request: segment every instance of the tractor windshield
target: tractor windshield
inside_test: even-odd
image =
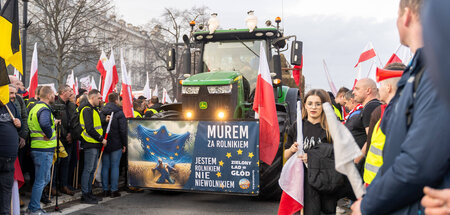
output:
[[[205,72],[230,71],[238,71],[249,81],[250,89],[255,89],[259,63],[260,44],[265,40],[237,40],[235,41],[223,41],[206,43],[204,47],[203,62]]]

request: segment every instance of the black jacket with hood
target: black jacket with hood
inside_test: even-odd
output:
[[[104,152],[109,153],[107,152],[112,152],[118,150],[123,148],[121,147],[127,146],[127,121],[125,116],[121,108],[114,103],[109,102],[101,109],[100,116],[102,121],[103,129],[105,133],[109,122],[106,122],[106,116],[114,112],[114,115],[112,119],[110,130],[107,140],[107,145]]]

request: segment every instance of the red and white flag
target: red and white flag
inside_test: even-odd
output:
[[[123,111],[126,117],[129,118],[133,118],[133,111],[132,98],[132,94],[130,82],[129,77],[128,78],[126,67],[123,56],[123,52],[121,49],[121,54],[120,58],[121,62],[122,78],[122,96],[123,100],[122,101],[123,107]]]
[[[14,76],[18,78],[20,81],[22,78],[22,77],[19,71],[15,68],[14,69]]]
[[[302,54],[301,65],[299,66],[295,65],[293,70],[292,75],[297,86],[300,86],[301,78],[302,74],[301,74],[300,70],[302,70],[303,66],[303,56]]]
[[[366,46],[361,54],[357,63],[355,66],[355,68],[360,64],[358,63],[364,62],[376,56],[376,55],[375,51],[371,42],[369,42]]]
[[[387,63],[386,62],[386,66],[392,63],[402,63],[402,60],[398,57],[396,53],[394,53],[389,59]]]
[[[93,76],[91,76],[90,86],[91,90],[94,89],[98,90],[98,88],[97,87]]]
[[[280,186],[283,191],[280,201],[278,213],[280,215],[290,215],[302,209],[304,205],[304,172],[303,161],[297,157],[303,153],[303,143],[301,105],[300,100],[297,104],[297,135],[298,151],[288,159],[283,168],[280,176],[279,183]]]
[[[149,88],[149,83],[148,74],[147,72],[146,81],[146,82],[144,86],[143,92],[143,96],[147,98],[147,99],[151,99],[152,96],[150,86]]]
[[[32,57],[31,65],[30,70],[30,82],[28,90],[29,94],[29,98],[31,98],[35,97],[35,91],[38,85],[38,58],[37,47],[37,43],[34,44],[34,49]]]
[[[96,67],[99,72],[100,72],[101,76],[101,83],[103,83],[106,76],[106,71],[108,60],[104,51],[102,49],[101,55],[99,59]],[[103,90],[102,85],[102,84],[99,85],[100,89]]]
[[[155,88],[152,93],[153,96],[157,96],[158,98],[158,87],[156,84]]]
[[[162,103],[164,104],[168,103],[172,103],[172,100],[171,100],[169,95],[168,94],[167,90],[164,88],[163,89],[163,94]]]
[[[260,132],[259,136],[260,140],[260,160],[261,160],[269,165],[271,165],[276,155],[278,149],[280,138],[279,126],[278,122],[275,102],[271,76],[263,43],[261,43],[260,52],[260,59],[254,102],[253,109],[259,116],[260,128]]]
[[[331,74],[330,76],[327,65],[324,59],[323,60],[324,71],[325,71],[329,86],[331,90],[331,91],[335,97],[337,94],[337,89],[334,83],[331,78]]]
[[[389,59],[385,66],[386,66],[392,63],[401,63],[403,62],[401,58],[400,58],[398,54],[400,50],[402,47],[402,45],[400,44],[397,49]]]
[[[75,77],[75,86],[74,84],[75,94],[78,95],[79,93],[79,83],[78,85],[79,81],[78,83],[78,79],[79,78]]]
[[[115,62],[113,50],[111,48],[111,52],[110,57],[108,61],[106,69],[106,73],[104,83],[102,94],[102,99],[108,102],[108,98],[106,97],[110,94],[109,93],[113,92],[118,82],[118,76],[116,67]]]
[[[77,95],[77,90],[75,80],[74,73],[72,69],[72,73],[68,75],[66,82],[66,85],[70,86],[73,90],[74,94]]]

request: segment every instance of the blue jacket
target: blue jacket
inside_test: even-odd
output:
[[[369,187],[361,203],[361,214],[423,214],[423,209],[419,202],[423,196],[423,186],[429,186],[437,188],[450,187],[449,167],[450,163],[450,132],[448,132],[448,122],[450,122],[450,110],[438,95],[438,91],[431,81],[429,72],[425,70],[416,91],[416,98],[413,97],[414,76],[424,66],[422,49],[418,49],[410,65],[405,71],[398,84],[398,91],[386,109],[381,128],[386,135],[386,141],[383,153],[384,163],[379,172]],[[413,102],[411,112],[412,120],[411,124],[407,126],[407,110]]]

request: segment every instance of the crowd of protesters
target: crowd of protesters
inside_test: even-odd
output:
[[[321,89],[309,90],[302,102],[302,130],[303,138],[302,149],[305,153],[298,157],[291,158],[298,150],[296,122],[290,127],[284,153],[285,159],[302,159],[305,168],[304,181],[304,215],[335,214],[338,200],[345,197],[353,201],[352,214],[420,214],[424,213],[450,214],[449,186],[450,136],[446,123],[450,121],[450,110],[446,100],[441,97],[446,88],[437,88],[430,77],[430,68],[439,69],[442,62],[434,62],[435,66],[430,65],[425,60],[432,51],[424,51],[421,12],[424,0],[400,0],[397,26],[401,43],[409,48],[414,55],[407,66],[401,63],[393,63],[380,70],[377,81],[367,78],[358,80],[352,90],[343,87],[334,95]],[[22,83],[11,75],[10,102],[0,107],[0,147],[0,190],[1,214],[8,214],[10,209],[11,193],[15,176],[14,167],[17,157],[22,171],[30,175],[28,183],[32,184],[31,199],[27,210],[27,214],[46,214],[40,207],[40,202],[49,203],[48,193],[57,195],[56,189],[67,195],[73,195],[75,181],[81,180],[82,203],[96,204],[104,197],[119,197],[118,186],[121,163],[126,159],[127,126],[125,116],[121,108],[121,97],[116,93],[108,94],[108,103],[103,104],[99,91],[80,92],[76,99],[70,86],[59,87],[57,98],[49,86],[37,89],[37,97],[26,100],[20,95],[25,92]],[[337,118],[350,132],[363,155],[353,160],[368,190],[362,198],[357,199],[347,178],[335,170],[333,144],[323,107],[326,102],[331,103]],[[162,110],[157,97],[150,98],[140,97],[133,101],[134,118],[150,118]],[[100,178],[103,191],[101,196],[93,195],[92,188],[101,147],[104,148]],[[68,155],[60,159],[52,179],[51,170],[58,138]],[[112,133],[105,139],[108,124]],[[60,182],[49,186],[51,180]],[[135,191],[140,189],[128,188]]]
[[[442,28],[428,27],[435,30],[427,34],[443,44],[434,44],[430,40],[429,52],[424,51],[424,47],[421,13],[425,0],[401,0],[398,14],[397,25],[401,43],[409,48],[414,55],[407,67],[401,63],[392,63],[377,72],[377,82],[368,78],[358,80],[352,90],[342,87],[338,92],[335,99],[332,93],[326,94],[324,90],[318,89],[309,91],[304,98],[302,108],[303,154],[297,157],[304,162],[304,203],[303,214],[335,214],[338,199],[346,197],[354,203],[350,206],[353,214],[450,214],[450,179],[449,175],[450,155],[450,134],[446,125],[450,118],[450,108],[441,95],[448,95],[448,87],[443,87],[441,77],[448,78],[448,62],[436,60],[449,57],[443,46],[449,47],[449,39],[442,36],[443,32],[448,32],[448,26]],[[355,166],[359,171],[367,190],[366,194],[357,199],[352,191],[349,181],[334,169],[333,140],[330,136],[323,107],[324,102],[331,103],[337,117],[350,132],[363,155],[354,159]],[[296,142],[297,129],[294,124],[289,132],[289,138],[284,155],[287,159],[297,152],[300,144]],[[434,1],[429,6],[436,14],[428,13],[428,17],[448,17],[438,5],[450,6],[448,2]],[[437,76],[434,83],[430,74]],[[430,67],[441,71],[430,71]],[[436,88],[438,82],[442,88]],[[431,55],[441,53],[443,56]]]
[[[0,214],[10,214],[14,179],[19,180],[26,185],[21,188],[19,192],[31,191],[31,197],[25,214],[46,214],[40,203],[48,204],[52,202],[51,197],[64,194],[73,196],[78,188],[82,190],[81,203],[96,204],[104,197],[119,197],[119,176],[122,169],[122,174],[126,174],[127,125],[125,116],[122,110],[121,96],[115,92],[108,94],[108,102],[104,103],[98,90],[88,91],[81,89],[79,95],[75,96],[73,89],[67,85],[60,86],[56,93],[48,86],[39,86],[36,90],[36,97],[28,99],[22,95],[26,92],[21,81],[14,76],[10,76],[10,102],[5,105],[0,105],[0,147],[0,173]],[[144,96],[133,100],[136,117],[151,117],[161,111],[161,105],[156,95],[148,100]],[[92,193],[93,184],[102,188],[103,192],[99,196]],[[125,187],[129,192],[142,192],[141,188]],[[100,168],[97,167],[100,151],[104,148]],[[108,124],[111,124],[109,135],[105,138]],[[99,176],[94,181],[94,175],[98,170]],[[56,161],[55,155],[60,156]],[[20,205],[24,206],[21,200]]]

